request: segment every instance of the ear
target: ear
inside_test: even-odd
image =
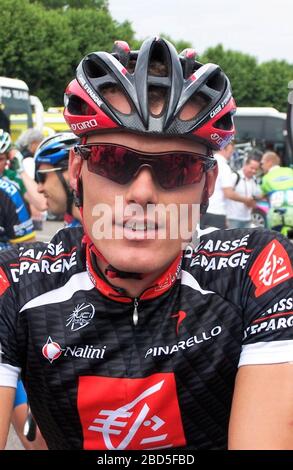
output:
[[[218,166],[217,164],[214,168],[206,173],[206,185],[205,183],[206,189],[206,195],[209,199],[210,198],[214,191],[216,181],[218,174]]]
[[[80,168],[82,163],[81,161],[81,157],[77,154],[75,153],[74,149],[70,149],[69,156],[69,168],[68,166],[69,174],[70,185],[76,192],[78,188],[78,181],[80,174]]]
[[[218,173],[218,167],[216,164],[216,167],[206,173],[206,178],[204,186],[202,193],[202,195],[200,207],[200,214],[202,215],[206,213],[209,203],[209,199],[212,194],[213,194],[216,180]]]

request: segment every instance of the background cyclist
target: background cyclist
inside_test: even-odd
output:
[[[36,180],[38,183],[38,191],[45,196],[48,210],[53,214],[63,216],[67,226],[73,227],[80,225],[81,218],[79,209],[75,204],[73,191],[69,183],[69,175],[68,170],[70,149],[80,140],[73,134],[69,132],[65,132],[56,134],[44,140],[37,149],[35,155]]]
[[[268,226],[281,232],[283,225],[287,225],[293,229],[293,169],[288,167],[280,167],[280,157],[274,152],[269,151],[263,154],[261,161],[261,167],[264,173],[261,185],[261,191],[268,199],[270,205],[270,209],[268,213]]]

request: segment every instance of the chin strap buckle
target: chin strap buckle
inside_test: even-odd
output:
[[[108,265],[105,271],[106,276],[112,279],[116,278],[129,279],[139,279],[139,280],[143,279],[144,275],[140,273],[130,272],[122,271],[118,270],[111,265]]]

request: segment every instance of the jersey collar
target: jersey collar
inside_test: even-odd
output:
[[[93,249],[93,244],[87,236],[83,236],[83,242],[86,246],[86,265],[88,274],[95,287],[105,296],[113,300],[125,303],[133,303],[133,298],[126,295],[124,289],[120,289],[110,284],[105,276],[101,273],[94,260],[95,255]],[[149,300],[160,296],[170,289],[178,278],[181,270],[182,254],[181,252],[166,270],[155,281],[153,285],[143,291],[139,298],[141,300]]]

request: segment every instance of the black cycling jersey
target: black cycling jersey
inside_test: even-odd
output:
[[[227,449],[227,430],[235,378],[239,365],[278,363],[293,360],[293,348],[292,245],[275,232],[247,229],[216,231],[203,235],[196,249],[187,249],[158,280],[137,299],[129,298],[122,289],[116,289],[98,272],[90,246],[82,241],[82,228],[60,230],[48,245],[39,243],[1,254],[0,285],[1,298],[0,335],[2,362],[0,366],[0,384],[16,386],[18,372],[21,368],[32,411],[50,449],[168,449],[185,447],[192,449]]]
[[[0,177],[0,244],[9,242],[16,243],[25,241],[35,237],[35,234],[33,230],[33,224],[26,206],[26,204],[17,186],[10,180],[4,177]]]

